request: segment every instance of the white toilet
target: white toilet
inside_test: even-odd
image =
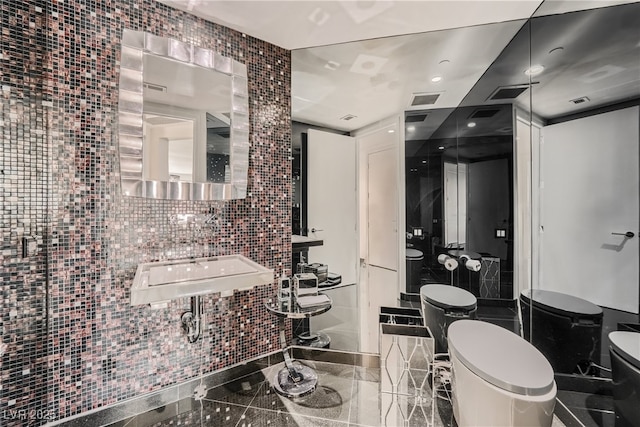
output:
[[[452,399],[454,416],[459,427],[484,426],[498,427],[507,426],[525,426],[548,427],[552,424],[557,389],[554,379],[554,373],[549,362],[536,348],[519,336],[508,330],[493,324],[476,320],[461,320],[451,324],[448,331],[448,343],[450,358],[452,365]]]

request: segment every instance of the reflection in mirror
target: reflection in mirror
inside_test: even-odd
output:
[[[424,258],[420,264],[408,260],[406,293],[419,293],[420,286],[431,283],[452,283],[469,291],[477,297],[513,299],[513,277],[512,273],[513,253],[513,187],[512,183],[513,157],[512,107],[509,103],[488,105],[406,112],[405,121],[412,130],[406,134],[405,144],[407,248],[420,252]],[[441,254],[449,255],[454,249],[476,254],[481,266],[479,272],[463,268],[450,271],[437,260]]]
[[[145,113],[144,115],[143,132],[144,137],[143,148],[144,155],[143,160],[143,175],[145,180],[170,181],[193,181],[194,120],[191,120]]]
[[[246,67],[242,64],[221,56],[214,52],[174,40],[161,38],[145,33],[125,30],[123,36],[119,113],[120,154],[123,194],[128,195],[157,198],[202,200],[240,198],[245,196],[248,164],[248,113]]]
[[[531,136],[533,197],[532,224],[544,232],[534,236],[533,258],[536,274],[533,283],[533,294],[524,296],[538,302],[539,308],[531,309],[529,330],[532,342],[544,352],[558,373],[568,377],[607,379],[612,378],[609,332],[638,323],[640,278],[638,270],[640,216],[639,212],[640,80],[640,52],[638,24],[640,20],[640,3],[635,3],[547,16],[542,16],[550,4],[543,4],[540,15],[531,19],[531,67],[537,66],[531,96],[532,124],[530,128]],[[554,310],[556,320],[550,321],[549,310]],[[634,232],[634,238],[625,237],[626,231]],[[580,324],[576,328],[569,319]],[[591,337],[586,344],[583,337]]]

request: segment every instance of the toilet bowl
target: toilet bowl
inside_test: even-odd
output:
[[[421,278],[421,273],[424,257],[423,252],[417,249],[411,248],[406,248],[406,293],[418,293],[420,288]]]
[[[520,300],[524,337],[543,353],[551,364],[555,372],[562,373],[585,373],[591,362],[600,364],[602,322],[603,312],[602,308],[586,300],[571,295],[545,290],[528,290],[521,292]],[[533,334],[531,334],[531,323],[533,323]]]
[[[511,426],[534,426],[547,427],[552,425],[557,389],[552,368],[542,353],[521,337],[508,330],[493,324],[477,320],[462,320],[451,324],[448,334],[449,351],[452,368],[452,400],[454,416],[459,427],[474,426],[490,426],[494,427]]]
[[[477,300],[475,296],[466,290],[451,285],[435,284],[421,286],[420,290],[422,311],[424,321],[424,325],[429,328],[435,340],[435,353],[446,353],[448,348],[447,339],[447,331],[450,325],[454,322],[461,319],[475,319],[477,310]]]
[[[614,331],[609,334],[610,348],[613,388],[614,406],[616,417],[615,427],[635,427],[640,419],[640,333],[628,331]]]

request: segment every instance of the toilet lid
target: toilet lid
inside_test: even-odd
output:
[[[602,308],[586,300],[570,295],[562,293],[544,290],[535,289],[535,290],[528,289],[521,292],[522,296],[529,301],[533,300],[537,306],[542,306],[550,311],[566,316],[567,314],[579,317],[600,317],[604,314]]]
[[[608,334],[612,349],[622,357],[638,369],[640,369],[640,333],[629,331],[615,331]]]
[[[410,248],[406,248],[406,258],[409,259],[423,259],[423,252],[419,250]]]
[[[448,340],[449,352],[475,374],[495,386],[508,391],[522,395],[537,396],[543,395],[551,391],[554,386],[554,373],[550,364],[540,351],[524,339],[509,330],[487,322],[476,320],[459,320],[450,325],[448,331]]]
[[[477,305],[477,299],[473,294],[463,289],[451,285],[433,284],[422,286],[420,290],[421,296],[424,300],[438,307],[447,309],[452,308],[473,310]]]

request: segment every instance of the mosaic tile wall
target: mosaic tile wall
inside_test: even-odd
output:
[[[189,300],[175,300],[168,309],[129,306],[129,289],[138,263],[156,260],[240,253],[276,271],[290,268],[290,56],[288,51],[149,0],[80,0],[20,2],[0,0],[2,31],[0,37],[1,82],[0,134],[2,138],[2,261],[2,343],[8,345],[2,357],[2,387],[0,391],[0,416],[7,413],[2,425],[23,425],[15,410],[26,410],[32,425],[43,424],[46,417],[61,418],[126,399],[278,349],[277,322],[263,309],[262,300],[273,293],[275,284],[225,298],[214,295],[204,297],[206,320],[204,338],[189,345],[178,320],[189,307]],[[184,202],[127,198],[120,195],[116,125],[120,39],[123,27],[171,37],[214,50],[246,64],[249,76],[251,143],[248,199],[226,202]],[[25,260],[18,257],[20,237],[25,234],[42,235],[40,255]],[[177,214],[193,214],[193,218],[214,217],[212,224],[179,222]]]
[[[29,418],[29,411],[34,410],[33,416],[46,414],[34,412],[44,406],[37,403],[46,399],[47,367],[46,278],[45,237],[49,226],[47,196],[50,178],[50,155],[46,136],[45,111],[42,104],[43,80],[43,65],[46,55],[44,37],[46,22],[44,15],[35,13],[36,1],[30,6],[20,2],[0,0],[0,146],[0,243],[0,381],[0,425],[26,425],[25,420]],[[41,236],[34,239],[40,250],[38,254],[22,258],[22,238],[26,236]]]

